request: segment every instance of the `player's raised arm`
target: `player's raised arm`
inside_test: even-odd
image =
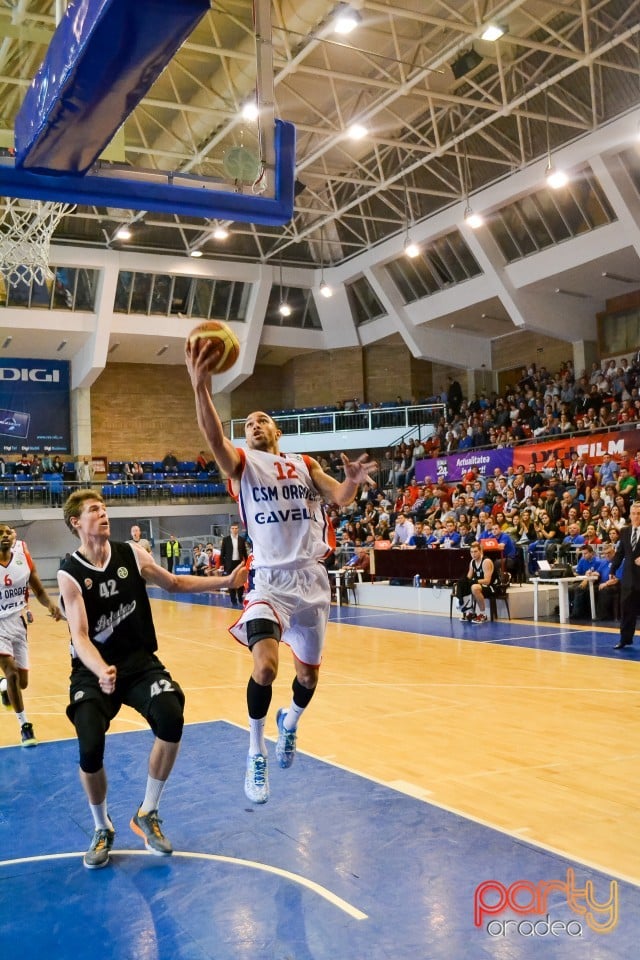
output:
[[[206,577],[190,575],[178,575],[171,573],[163,567],[156,563],[153,557],[138,547],[133,546],[139,564],[140,572],[145,582],[150,583],[172,593],[194,593],[217,592],[223,589],[236,589],[246,583],[248,575],[244,564],[239,564],[228,576],[212,577]]]
[[[194,391],[198,424],[201,432],[206,440],[221,471],[228,477],[235,477],[241,464],[240,455],[229,439],[225,436],[221,420],[214,405],[210,390],[211,374],[218,362],[224,347],[215,341],[199,338],[192,341],[187,338],[185,350],[185,358]]]

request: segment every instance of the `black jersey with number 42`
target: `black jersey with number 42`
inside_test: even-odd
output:
[[[110,559],[104,567],[97,567],[89,563],[78,550],[62,565],[61,573],[70,577],[78,584],[82,593],[87,615],[89,636],[107,663],[116,664],[128,658],[137,650],[157,651],[157,640],[145,583],[139,571],[132,547],[127,543],[111,541],[110,546]],[[71,655],[76,656],[72,646]]]

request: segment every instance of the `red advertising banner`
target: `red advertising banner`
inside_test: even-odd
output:
[[[532,461],[538,467],[552,459],[561,459],[567,462],[573,453],[583,456],[587,462],[595,464],[600,462],[603,456],[608,453],[616,460],[620,462],[633,458],[640,447],[640,431],[634,427],[632,430],[621,430],[604,433],[565,436],[561,434],[543,442],[517,446],[513,448],[514,457],[513,462],[514,467],[521,465],[527,467]]]

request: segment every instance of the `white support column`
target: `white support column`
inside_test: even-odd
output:
[[[91,456],[92,452],[90,388],[77,388],[71,390],[71,450],[74,458],[81,456]]]
[[[102,372],[106,364],[119,269],[119,255],[105,259],[105,267],[100,271],[96,294],[95,314],[95,327],[90,337],[82,349],[73,357],[71,383],[72,389],[90,387]]]

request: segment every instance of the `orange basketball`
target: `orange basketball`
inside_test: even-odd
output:
[[[188,339],[191,344],[197,339],[205,339],[218,341],[224,346],[217,362],[210,368],[212,373],[223,373],[230,369],[235,363],[239,355],[240,349],[239,341],[231,329],[222,321],[211,320],[203,322],[191,331]]]

